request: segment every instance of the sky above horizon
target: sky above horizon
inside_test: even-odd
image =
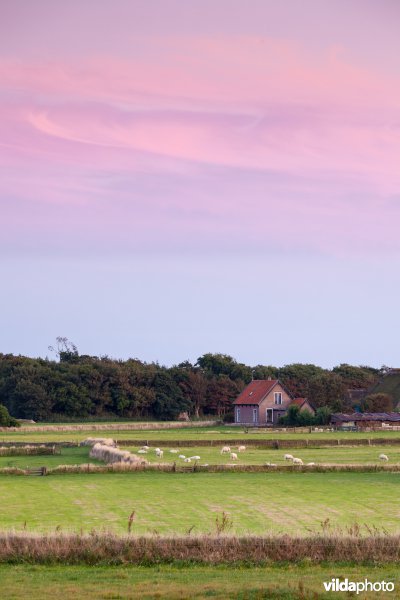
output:
[[[193,0],[85,0],[0,1],[0,280],[0,352],[44,356],[57,335],[69,337],[82,353],[154,361],[169,365],[197,358],[206,352],[224,352],[247,364],[317,363],[328,368],[340,363],[398,366],[398,299],[400,295],[400,41],[400,5],[397,0]]]

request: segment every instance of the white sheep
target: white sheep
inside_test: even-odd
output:
[[[139,449],[141,450],[138,450],[138,454],[147,454],[147,451],[143,449]]]
[[[191,460],[200,460],[201,458],[200,456],[196,455],[191,457],[190,456]]]
[[[232,452],[230,454],[230,460],[237,460],[238,458],[237,454]]]
[[[231,448],[228,446],[224,446],[221,450],[221,454],[229,453],[231,452]]]
[[[141,447],[141,450],[143,450],[147,452],[150,448],[149,446],[145,445]]]
[[[302,460],[303,459],[297,458],[293,458],[293,464],[296,465],[302,465],[304,464]]]
[[[238,446],[238,451],[239,453],[244,451],[246,450],[246,446],[245,445],[242,445]]]
[[[382,453],[382,454],[379,455],[379,459],[382,461],[387,461],[389,460],[388,456]]]
[[[162,450],[159,448],[155,448],[155,452],[156,454]]]
[[[172,453],[177,454],[178,452],[178,450],[174,449],[170,449],[170,453]]]
[[[162,458],[163,456],[163,450],[157,449],[158,451],[156,453],[157,457]]]
[[[290,454],[285,454],[284,456],[284,460],[292,460],[292,462],[294,457]]]
[[[184,461],[186,463],[190,463],[191,462],[191,458],[185,458]]]
[[[277,467],[277,464],[272,463],[268,462],[264,464],[266,465],[265,466],[273,467]]]

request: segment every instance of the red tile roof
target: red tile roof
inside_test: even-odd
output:
[[[277,380],[253,380],[250,384],[249,383],[234,402],[235,405],[239,404],[240,405],[260,404],[263,399],[273,388],[279,381]]]
[[[291,401],[291,405],[293,405],[293,404],[298,406],[302,406],[307,400],[306,398],[296,398]]]

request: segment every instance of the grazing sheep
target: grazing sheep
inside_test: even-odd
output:
[[[156,453],[157,457],[162,458],[163,456],[163,451],[159,449],[158,450]]]
[[[162,450],[159,448],[155,448],[155,452],[156,454]]]
[[[147,454],[147,451],[143,449],[139,449],[141,450],[138,450],[138,454]]]
[[[172,453],[177,454],[178,452],[178,450],[174,449],[170,449],[170,453]]]
[[[141,449],[147,452],[150,448],[149,446],[145,445],[141,447]]]
[[[302,465],[304,464],[302,460],[303,459],[297,458],[293,458],[293,464],[296,465]]]
[[[380,460],[383,461],[387,461],[389,460],[388,456],[384,454],[380,454],[379,457]]]
[[[238,446],[238,451],[239,453],[244,451],[246,450],[246,446],[245,445],[242,445]]]
[[[183,459],[183,460],[186,459],[186,456],[182,454],[180,454],[178,458]]]
[[[292,460],[292,462],[294,457],[290,454],[285,454],[284,457],[285,460]]]
[[[190,460],[200,460],[201,458],[202,457],[196,455],[196,456],[189,457],[192,459]]]
[[[266,465],[265,466],[273,467],[277,467],[277,464],[272,463],[268,462],[264,464]]]
[[[190,463],[191,462],[191,458],[185,458],[184,461],[186,463]]]
[[[230,459],[233,460],[237,460],[238,458],[237,454],[232,452],[230,454]]]
[[[231,451],[230,447],[228,446],[224,446],[221,450],[221,454],[228,453],[232,452]]]

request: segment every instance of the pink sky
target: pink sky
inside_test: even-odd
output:
[[[66,213],[73,219],[77,211],[92,210],[91,233],[99,242],[109,222],[115,222],[117,240],[125,228],[135,231],[137,243],[146,246],[142,228],[153,224],[157,213],[156,236],[161,247],[172,242],[205,239],[205,249],[236,237],[238,247],[250,243],[263,247],[265,220],[275,223],[268,242],[278,244],[283,235],[290,237],[289,246],[311,247],[318,252],[335,252],[338,240],[342,251],[368,252],[376,225],[382,251],[400,249],[396,234],[399,213],[400,175],[400,71],[393,68],[393,51],[400,55],[400,42],[391,37],[393,18],[399,14],[395,3],[354,2],[344,3],[310,2],[308,16],[296,14],[293,2],[277,9],[275,2],[254,2],[253,21],[245,3],[233,2],[237,10],[228,25],[210,28],[209,23],[230,5],[224,2],[197,4],[198,21],[177,2],[150,2],[147,16],[167,13],[166,23],[149,24],[141,2],[89,3],[38,2],[33,6],[17,2],[5,7],[0,64],[0,147],[1,165],[0,200],[12,222],[5,237],[15,237],[14,228],[31,228],[31,211],[40,212],[40,232],[63,231]],[[365,40],[358,30],[349,38],[345,23],[350,19],[366,36],[378,19],[379,39]],[[371,60],[371,42],[381,56],[387,48],[386,61]],[[136,17],[147,27],[134,29]],[[61,223],[52,206],[60,207]],[[342,226],[349,219],[358,228]],[[221,218],[225,221],[222,229],[214,223]]]
[[[310,0],[277,2],[270,0],[148,0],[24,1],[0,2],[0,215],[3,227],[0,250],[9,256],[149,256],[183,253],[187,256],[305,256],[363,260],[378,255],[386,262],[399,255],[400,183],[400,37],[398,33],[400,10],[398,0]]]

